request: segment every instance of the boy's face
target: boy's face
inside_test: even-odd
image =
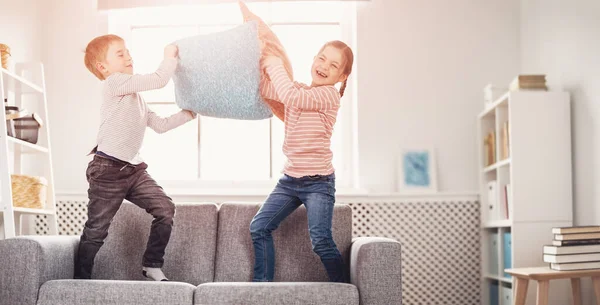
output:
[[[332,85],[336,84],[338,82],[342,82],[347,78],[343,73],[344,58],[342,52],[338,49],[329,45],[320,53],[315,57],[313,63],[311,71],[312,81],[313,86]]]
[[[130,55],[128,50],[125,45],[124,41],[113,41],[110,45],[107,51],[106,57],[104,61],[97,63],[97,67],[100,72],[107,77],[112,74],[117,72],[133,75],[133,61]]]

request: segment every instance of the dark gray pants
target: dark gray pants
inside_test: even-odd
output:
[[[175,211],[175,207],[172,201],[146,171],[147,165],[143,163],[136,165],[96,155],[89,164],[86,174],[89,185],[88,195],[89,199],[88,208],[88,218],[81,237],[75,265],[75,279],[87,279],[91,277],[95,257],[108,234],[108,229],[114,216],[125,199],[144,209],[154,217],[147,246],[143,258],[142,265],[146,267],[162,267],[164,260],[165,249],[169,241],[171,233]]]

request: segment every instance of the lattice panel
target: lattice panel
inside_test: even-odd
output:
[[[83,232],[84,225],[87,219],[87,201],[57,201],[57,207],[58,227],[59,235],[79,235]],[[41,215],[37,215],[35,221],[35,232],[39,235],[46,235],[48,231],[48,224],[46,220],[46,216]]]
[[[409,201],[405,202],[391,202],[347,203],[353,208],[353,237],[370,236],[388,237],[398,240],[402,246],[402,285],[404,305],[464,305],[480,303],[480,266],[479,203],[475,201],[470,202],[436,201]]]
[[[475,305],[480,303],[480,268],[479,205],[477,201],[440,200],[422,201],[352,202],[345,202],[353,208],[353,237],[374,236],[393,238],[402,244],[402,274],[403,305]],[[60,235],[80,235],[87,217],[87,200],[83,201],[57,201]],[[46,218],[37,216],[35,227],[37,234],[47,234]]]

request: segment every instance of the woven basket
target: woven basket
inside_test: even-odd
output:
[[[4,44],[0,44],[0,56],[2,68],[7,69],[8,69],[8,60],[11,55],[10,50],[10,48],[6,45]]]
[[[48,184],[46,178],[33,176],[21,175],[11,175],[13,203],[13,207],[18,207],[38,209],[43,209],[45,205],[46,201],[47,192],[46,192]]]

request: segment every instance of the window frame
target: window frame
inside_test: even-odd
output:
[[[356,106],[356,54],[356,4],[352,2],[345,3],[340,2],[343,11],[340,22],[322,22],[316,21],[300,22],[296,21],[286,22],[271,22],[269,16],[262,18],[270,27],[294,25],[338,25],[342,28],[341,39],[353,48],[355,59],[352,75],[347,82],[347,86],[337,118],[343,117],[342,125],[336,123],[334,133],[341,133],[342,148],[344,152],[344,158],[341,169],[336,167],[336,185],[338,189],[346,189],[351,190],[358,189],[358,158],[356,123],[357,119]],[[268,190],[280,179],[282,169],[274,168],[273,159],[274,148],[273,143],[273,120],[279,120],[274,116],[269,121],[269,168],[270,178],[262,180],[215,180],[203,179],[200,175],[202,163],[201,148],[201,116],[198,116],[195,122],[198,134],[197,140],[198,158],[198,179],[185,180],[163,179],[156,177],[157,182],[171,193],[182,194],[192,194],[199,193],[198,190],[212,190],[216,193],[222,193],[229,189],[234,188],[238,190]],[[109,33],[119,35],[126,41],[132,41],[132,33],[135,29],[146,28],[189,27],[196,27],[198,32],[204,27],[234,27],[242,23],[191,23],[169,24],[153,23],[135,24],[118,14],[113,15],[108,12],[108,23]],[[149,106],[156,105],[175,105],[174,101],[157,101],[153,102],[146,102]],[[334,150],[334,159],[336,154]]]

